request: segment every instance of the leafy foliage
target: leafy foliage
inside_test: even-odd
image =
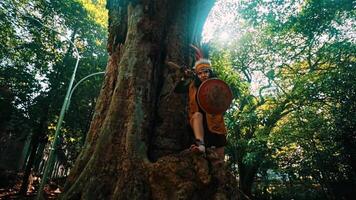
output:
[[[237,25],[240,36],[222,44],[218,41],[210,41],[217,52],[213,58],[217,69],[234,90],[240,91],[231,108],[225,115],[229,131],[228,136],[229,144],[226,148],[230,167],[239,177],[241,190],[248,195],[253,195],[259,199],[270,198],[287,199],[351,198],[353,192],[351,188],[356,185],[355,156],[356,143],[355,122],[355,52],[354,29],[350,26],[356,22],[352,17],[354,13],[353,1],[264,1],[246,0],[236,9],[242,18]],[[293,191],[305,191],[307,188],[309,192],[298,193]],[[224,56],[215,56],[222,51]]]
[[[6,119],[2,119],[2,134],[7,135],[10,128],[5,122],[21,117],[25,123],[16,120],[14,125],[26,127],[28,133],[22,137],[28,138],[31,134],[35,140],[40,139],[42,145],[46,145],[46,138],[54,132],[54,125],[57,119],[77,58],[76,48],[80,56],[80,60],[76,78],[78,80],[92,73],[104,70],[107,62],[106,47],[106,29],[104,25],[96,23],[95,13],[89,13],[84,6],[77,1],[70,0],[60,1],[4,1],[0,3],[1,26],[0,35],[4,40],[0,47],[0,86],[5,94],[12,97],[5,98],[6,107],[12,112],[6,113]],[[100,88],[102,77],[92,77],[90,80],[83,82],[73,94],[70,108],[67,113],[63,130],[64,135],[63,146],[68,157],[61,161],[66,164],[73,162],[83,142],[97,97]],[[103,6],[102,0],[100,5],[89,2],[85,2],[86,7],[91,7],[92,11],[96,6]],[[96,10],[104,9],[100,7]]]

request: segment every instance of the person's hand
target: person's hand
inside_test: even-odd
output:
[[[172,69],[180,71],[182,73],[183,77],[182,77],[183,79],[193,77],[194,75],[194,71],[190,69],[186,66],[180,66],[177,64],[173,62],[169,61],[165,63]]]
[[[186,78],[193,77],[194,75],[194,74],[193,70],[190,69],[186,67],[183,67],[184,75]]]

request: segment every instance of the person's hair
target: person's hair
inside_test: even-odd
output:
[[[200,86],[201,82],[198,76],[196,74],[194,78],[194,83],[197,88]],[[210,69],[208,69],[209,71],[209,78],[216,78],[217,77],[214,72]]]

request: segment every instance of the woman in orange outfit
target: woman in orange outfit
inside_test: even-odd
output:
[[[190,125],[193,130],[195,138],[195,143],[189,148],[193,151],[205,153],[207,147],[214,148],[216,153],[218,154],[219,159],[224,159],[224,147],[226,144],[226,128],[222,114],[215,114],[215,115],[207,113],[200,107],[197,101],[197,91],[201,83],[210,78],[214,77],[211,67],[211,62],[207,59],[202,58],[201,52],[197,57],[197,61],[195,62],[194,69],[195,74],[193,79],[184,80],[178,84],[176,88],[176,92],[188,92],[188,116]]]

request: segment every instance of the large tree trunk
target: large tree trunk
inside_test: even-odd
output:
[[[189,49],[189,44],[199,41],[204,22],[213,4],[211,0],[177,1],[154,0],[148,1],[119,1],[113,0],[106,3],[109,10],[109,30],[108,51],[110,55],[106,75],[96,108],[84,147],[66,183],[63,199],[199,199],[203,197],[218,198],[229,198],[234,194],[231,185],[235,181],[226,175],[223,166],[216,166],[212,169],[211,162],[200,155],[194,155],[190,153],[180,153],[188,144],[186,140],[189,136],[185,111],[186,96],[176,94],[172,92],[175,85],[179,79],[179,74],[168,68],[164,62],[172,61],[182,65],[190,64]]]
[[[241,191],[241,196],[240,194],[241,199],[253,199],[252,192],[252,188],[257,171],[258,167],[257,165],[255,166],[251,166],[244,164],[241,160],[239,163],[238,161],[239,167],[239,187]]]

